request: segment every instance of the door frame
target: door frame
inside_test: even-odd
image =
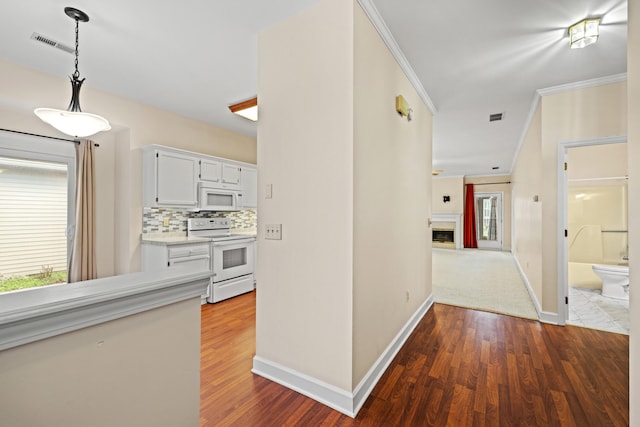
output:
[[[616,136],[572,141],[559,143],[557,147],[557,250],[558,257],[557,273],[558,325],[566,325],[569,316],[568,303],[568,237],[564,234],[568,227],[568,177],[564,165],[567,160],[567,149],[586,146],[604,145],[622,143],[628,143],[628,139],[627,135]]]
[[[478,249],[482,249],[503,250],[504,244],[504,192],[500,191],[489,191],[485,192],[474,192],[474,204],[477,209],[477,201],[478,197],[489,196],[497,196],[499,201],[499,205],[496,211],[498,223],[497,228],[498,243],[486,243],[486,241],[482,241],[478,238],[480,230],[476,229],[476,236],[478,245]],[[479,215],[476,211],[476,223],[479,219]]]

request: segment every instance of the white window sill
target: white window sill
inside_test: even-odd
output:
[[[205,293],[212,273],[208,270],[192,272],[175,268],[157,272],[137,273],[69,284],[61,284],[0,294],[0,350],[3,350],[145,311],[200,296]]]

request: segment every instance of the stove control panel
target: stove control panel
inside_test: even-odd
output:
[[[225,229],[229,229],[231,224],[230,219],[226,218],[189,218],[187,226],[188,230],[208,230]]]

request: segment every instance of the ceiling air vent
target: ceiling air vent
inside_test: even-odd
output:
[[[44,43],[48,45],[62,50],[68,53],[74,53],[75,51],[73,47],[70,47],[54,40],[50,38],[34,32],[31,36],[31,39]]]
[[[501,121],[503,118],[503,113],[493,113],[495,114],[490,114],[489,121],[492,122],[497,121]]]

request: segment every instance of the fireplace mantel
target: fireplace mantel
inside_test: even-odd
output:
[[[457,249],[462,249],[462,233],[461,222],[462,214],[455,213],[451,214],[449,213],[445,214],[433,213],[432,218],[433,227],[436,228],[436,223],[441,222],[446,222],[455,223],[454,237],[455,247]]]

